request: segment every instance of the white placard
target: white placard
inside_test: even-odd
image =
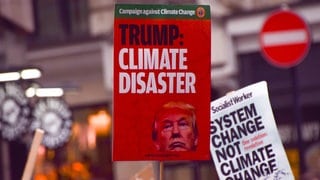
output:
[[[269,99],[267,85],[266,81],[262,81],[228,94],[223,97],[211,102],[210,142],[210,151],[220,179],[235,180],[278,179],[289,180],[294,179],[287,157],[278,132]]]

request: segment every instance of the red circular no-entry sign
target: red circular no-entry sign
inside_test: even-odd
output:
[[[278,67],[288,68],[296,65],[301,62],[307,53],[309,49],[310,43],[310,35],[308,26],[302,18],[293,12],[289,10],[281,10],[273,13],[268,16],[265,22],[262,27],[260,34],[260,40],[261,50],[266,59],[272,64]]]

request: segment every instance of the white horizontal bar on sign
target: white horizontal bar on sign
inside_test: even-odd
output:
[[[303,29],[299,29],[295,30],[288,30],[271,32],[263,33],[262,36],[262,43],[264,46],[265,47],[275,46],[286,45],[290,45],[303,43],[307,43],[308,37],[307,32]]]

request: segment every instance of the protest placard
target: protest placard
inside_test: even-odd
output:
[[[230,93],[223,97],[211,102],[210,142],[210,151],[220,179],[233,180],[233,179],[242,180],[271,179],[283,179],[287,180],[294,179],[287,157],[278,132],[269,99],[267,85],[265,80]]]
[[[114,110],[113,117],[113,160],[205,160],[210,158],[209,144],[210,102],[210,93],[211,85],[210,75],[211,67],[210,63],[211,35],[211,29],[210,10],[209,6],[195,5],[150,5],[128,4],[116,4],[115,9],[114,36],[114,94],[113,105]],[[173,117],[171,113],[179,113],[183,118]]]

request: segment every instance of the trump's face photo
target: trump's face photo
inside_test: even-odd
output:
[[[154,135],[153,139],[157,150],[162,151],[191,151],[195,150],[198,142],[197,135],[197,131],[195,123],[195,116],[193,107],[191,105],[180,103],[170,103],[163,106],[157,113],[155,118],[154,127]]]

